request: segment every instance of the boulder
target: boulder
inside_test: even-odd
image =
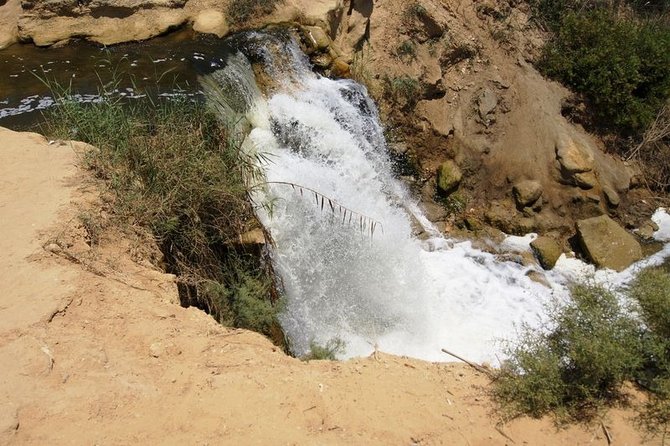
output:
[[[545,270],[550,270],[554,267],[562,252],[562,251],[558,243],[553,239],[549,237],[539,237],[530,244],[532,250],[540,264]]]
[[[606,215],[578,221],[576,225],[578,240],[585,256],[596,266],[621,271],[643,257],[641,246],[633,236]]]
[[[581,173],[574,173],[572,176],[572,180],[575,185],[583,189],[588,190],[593,189],[598,183],[596,175],[592,172],[583,172]]]
[[[438,190],[443,193],[448,194],[452,192],[458,188],[462,179],[462,172],[456,163],[452,160],[448,160],[439,167],[437,175],[437,182]]]
[[[567,173],[572,174],[588,172],[593,170],[594,157],[590,148],[576,142],[568,136],[562,135],[555,146],[556,156],[561,166]]]
[[[314,50],[322,51],[327,49],[331,44],[331,40],[324,30],[317,26],[305,26],[305,32],[308,39],[308,43],[310,47]]]
[[[538,201],[542,194],[542,189],[541,185],[538,181],[526,180],[518,183],[513,186],[513,194],[516,202],[519,208],[529,207]]]
[[[480,94],[477,100],[479,114],[482,119],[486,119],[488,115],[495,111],[499,101],[499,99],[496,93],[489,89],[484,89]]]
[[[331,75],[335,77],[346,77],[350,76],[350,66],[347,62],[345,58],[339,57],[333,61],[331,67]]]
[[[224,14],[220,11],[209,9],[200,12],[195,18],[193,24],[193,28],[196,32],[206,34],[213,34],[219,37],[225,36],[229,30]]]

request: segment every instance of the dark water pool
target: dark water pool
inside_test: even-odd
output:
[[[41,111],[53,104],[53,94],[44,81],[68,89],[81,101],[93,101],[99,98],[102,91],[130,99],[146,94],[154,96],[187,95],[198,97],[200,93],[197,82],[197,73],[210,71],[221,65],[227,54],[232,51],[230,41],[195,34],[185,30],[145,42],[119,45],[105,48],[85,42],[78,42],[59,48],[39,48],[32,45],[15,45],[0,52],[0,125],[17,130],[35,129],[42,118]]]

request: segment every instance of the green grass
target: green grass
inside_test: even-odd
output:
[[[651,434],[664,434],[670,424],[670,276],[661,269],[650,269],[641,272],[636,280],[623,292],[631,306],[627,308],[622,307],[617,296],[602,287],[587,285],[575,286],[572,291],[572,302],[551,308],[548,329],[540,330],[523,327],[520,341],[508,347],[509,359],[499,371],[494,384],[494,396],[508,419],[522,414],[538,417],[553,413],[558,421],[581,421],[596,418],[611,406],[625,401],[624,383],[632,382],[648,393],[649,399],[639,410],[639,421]]]
[[[383,82],[385,91],[389,96],[392,102],[396,105],[404,109],[411,109],[415,107],[422,93],[422,87],[419,81],[416,79],[407,75],[402,75],[400,76],[391,78],[389,77],[385,77]]]
[[[104,185],[107,194],[112,195],[114,221],[120,226],[148,229],[155,238],[164,255],[170,271],[178,276],[182,304],[202,307],[223,324],[254,330],[277,338],[278,326],[276,316],[281,306],[271,300],[272,277],[261,261],[258,254],[239,245],[239,235],[258,225],[247,197],[247,189],[244,179],[251,165],[239,151],[240,135],[235,134],[204,105],[187,99],[155,100],[146,99],[124,102],[106,97],[101,103],[79,104],[66,94],[59,96],[58,105],[47,112],[44,133],[53,138],[81,140],[97,147],[84,154],[84,164]]]

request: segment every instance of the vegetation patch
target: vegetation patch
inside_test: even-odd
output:
[[[659,269],[650,269],[642,272],[624,293],[624,300],[630,302],[630,307],[622,307],[619,296],[599,286],[579,285],[572,288],[572,300],[565,304],[556,304],[550,313],[549,329],[541,331],[524,326],[519,342],[508,347],[509,358],[498,373],[494,393],[506,416],[513,417],[522,414],[539,417],[552,412],[561,421],[592,419],[612,404],[625,402],[624,383],[631,382],[648,392],[649,400],[640,410],[640,421],[651,433],[665,433],[670,423],[670,275]]]
[[[283,3],[283,0],[233,0],[230,4],[227,12],[228,16],[232,23],[243,26],[246,21],[254,18],[272,13],[279,4]]]
[[[85,104],[79,103],[66,94],[60,94],[57,105],[47,112],[44,133],[54,138],[80,140],[96,146],[84,155],[84,163],[104,184],[112,198],[114,219],[120,226],[149,229],[165,256],[169,272],[176,274],[183,306],[195,305],[207,311],[223,324],[257,331],[272,337],[277,342],[283,341],[276,317],[281,305],[273,297],[272,274],[257,252],[239,245],[240,235],[258,225],[248,200],[244,174],[251,164],[239,151],[240,139],[203,104],[186,99],[152,100],[148,98],[124,102],[104,93],[100,102]]]
[[[337,360],[337,355],[342,353],[345,351],[346,343],[339,338],[333,338],[323,345],[313,342],[310,345],[310,352],[305,356],[302,359],[306,361],[313,360]]]
[[[625,19],[604,10],[597,10],[587,13],[569,13],[561,18],[555,37],[545,49],[539,65],[545,74],[561,81],[577,92],[584,94],[592,109],[597,125],[625,136],[640,136],[653,121],[670,96],[670,28],[657,23]]]

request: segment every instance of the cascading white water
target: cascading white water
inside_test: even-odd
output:
[[[273,74],[284,79],[267,99],[254,90],[244,89],[247,105],[242,108],[253,128],[244,143],[245,150],[259,152],[272,161],[262,164],[266,183],[256,189],[255,202],[267,204],[256,211],[275,241],[273,261],[285,287],[286,305],[280,320],[295,354],[306,354],[312,343],[323,344],[336,337],[347,343],[343,358],[369,354],[373,349],[430,360],[450,360],[439,350],[443,347],[477,361],[495,361],[500,350],[495,341],[514,338],[517,322],[539,323],[546,303],[554,295],[566,295],[560,276],[554,275],[555,289],[550,289],[527,278],[528,268],[512,263],[499,261],[491,254],[474,249],[469,242],[452,242],[437,235],[423,242],[412,236],[412,218],[429,225],[406,189],[392,173],[376,108],[361,86],[349,80],[332,80],[314,75],[295,44],[282,42],[281,65],[275,61],[276,55],[266,51],[261,56]],[[231,73],[240,76],[240,66],[250,79],[252,68],[238,56]],[[253,34],[252,38],[267,44],[268,37]],[[372,235],[369,226],[373,221],[381,224]]]

